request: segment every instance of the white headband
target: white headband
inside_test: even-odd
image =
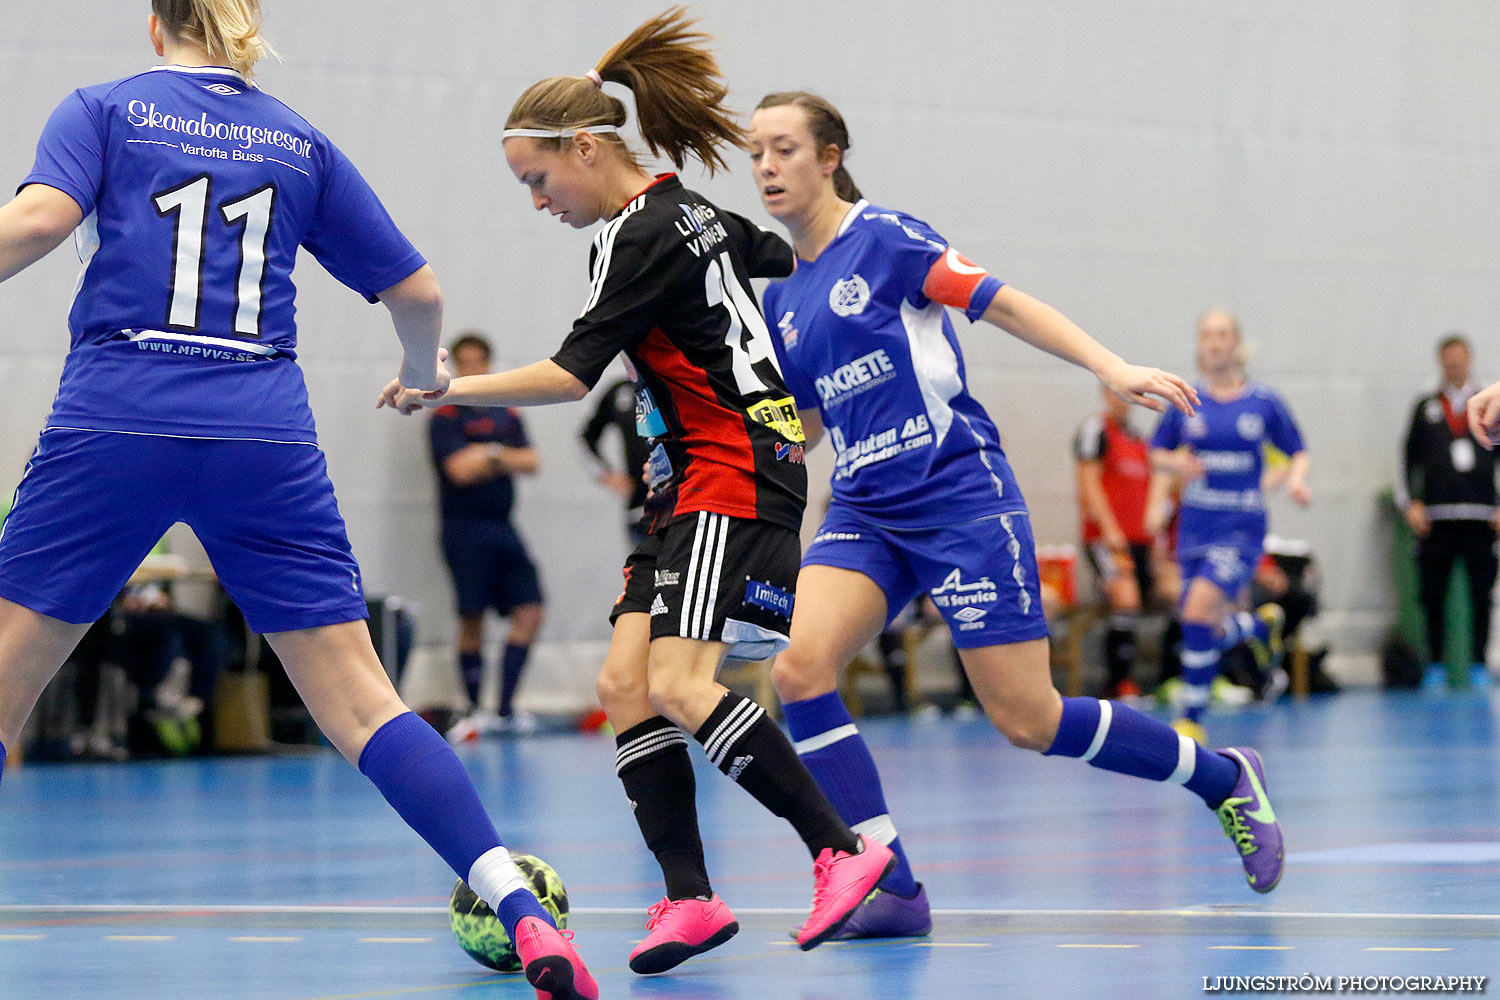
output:
[[[613,133],[618,134],[618,127],[604,124],[583,126],[562,130],[554,130],[531,128],[515,128],[503,130],[502,139],[515,137],[550,138],[570,138],[581,132],[598,133]]]

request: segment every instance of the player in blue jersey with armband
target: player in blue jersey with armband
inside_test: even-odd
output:
[[[49,679],[170,524],[185,521],[203,543],[222,584],[254,630],[267,636],[320,727],[342,754],[366,774],[402,817],[500,914],[541,1000],[599,996],[569,939],[556,930],[502,844],[459,760],[443,739],[400,701],[372,647],[362,584],[316,438],[297,351],[292,271],[301,246],[348,287],[388,307],[405,352],[401,379],[440,394],[449,382],[438,351],[443,300],[436,278],[348,159],[318,129],[253,83],[254,64],[271,50],[261,37],[259,0],[152,0],[148,34],[163,64],[143,73],[73,92],[55,110],[40,139],[35,164],[13,201],[0,208],[0,281],[38,260],[73,232],[83,267],[69,315],[71,345],[54,405],[0,537],[0,763]]]
[[[1187,417],[1168,411],[1150,442],[1154,470],[1147,530],[1159,530],[1166,520],[1164,498],[1171,480],[1181,485],[1178,555],[1185,587],[1180,613],[1183,639],[1180,714],[1172,726],[1201,743],[1206,739],[1201,719],[1207,707],[1221,652],[1245,639],[1270,670],[1280,670],[1281,608],[1268,604],[1259,615],[1234,609],[1260,560],[1267,524],[1262,484],[1265,444],[1273,445],[1290,457],[1284,484],[1288,495],[1304,506],[1312,500],[1307,481],[1309,462],[1298,428],[1282,399],[1269,387],[1246,381],[1242,371],[1240,327],[1236,318],[1224,310],[1211,310],[1198,319],[1197,364],[1205,380],[1199,387],[1202,402],[1197,414]]]
[[[1259,756],[1252,750],[1207,751],[1161,722],[1120,703],[1060,696],[1051,683],[1047,636],[1027,510],[988,415],[966,390],[963,359],[945,305],[993,324],[1034,346],[1090,369],[1113,391],[1147,407],[1192,413],[1196,392],[1177,375],[1125,363],[1054,309],[988,276],[920,220],[864,201],[843,164],[849,134],[836,108],[818,96],[796,91],[765,97],[752,119],[750,151],[755,180],[765,208],[788,228],[799,263],[791,278],[767,288],[764,304],[778,358],[812,444],[826,431],[837,451],[830,511],[804,557],[788,648],[772,672],[798,751],[853,828],[892,845],[901,862],[844,928],[844,937],[925,934],[930,926],[926,896],[907,863],[870,754],[836,690],[837,673],[919,592],[927,592],[941,611],[987,716],[1014,745],[1150,780],[1183,784],[1215,810],[1239,850],[1251,887],[1268,892],[1281,875],[1281,833],[1265,797]]]

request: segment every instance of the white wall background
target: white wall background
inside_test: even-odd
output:
[[[769,89],[814,88],[840,105],[854,135],[850,169],[871,200],[913,212],[1003,278],[1059,307],[1127,357],[1184,371],[1192,366],[1193,317],[1210,304],[1238,311],[1252,349],[1253,375],[1281,389],[1301,422],[1314,459],[1315,508],[1273,507],[1273,531],[1312,540],[1324,563],[1328,624],[1346,648],[1371,648],[1393,602],[1376,493],[1390,483],[1409,394],[1436,375],[1431,346],[1444,330],[1462,328],[1475,338],[1478,371],[1500,373],[1493,331],[1500,312],[1500,62],[1500,7],[1485,0],[1262,0],[1017,0],[924,8],[889,0],[734,3],[702,0],[693,7],[714,34],[736,107],[747,110]],[[420,5],[379,0],[268,0],[268,32],[287,60],[263,67],[261,85],[309,116],[356,161],[446,285],[449,329],[476,325],[492,333],[501,365],[528,363],[554,350],[584,296],[587,238],[534,213],[500,157],[497,136],[513,98],[543,75],[581,73],[661,2],[556,0],[544,6],[449,0]],[[424,601],[423,641],[451,641],[450,593],[435,545],[434,491],[421,421],[374,413],[371,402],[400,356],[383,310],[365,305],[309,262],[299,271],[302,349],[320,431],[368,587]],[[147,3],[115,0],[4,1],[7,28],[0,45],[0,180],[20,181],[46,115],[71,88],[132,73],[155,61],[144,36]],[[544,474],[522,486],[518,520],[543,566],[553,640],[603,639],[623,548],[617,507],[577,462],[572,440],[586,404],[533,410],[529,423],[543,456]],[[999,423],[1043,542],[1072,540],[1075,514],[1068,446],[1075,425],[1097,402],[1090,378],[987,327],[963,331],[973,390]],[[0,288],[0,489],[16,481],[50,402],[66,345],[65,308],[77,265],[63,249]],[[761,218],[743,160],[730,177],[686,179],[726,205]],[[819,494],[826,490],[826,456],[812,466]]]

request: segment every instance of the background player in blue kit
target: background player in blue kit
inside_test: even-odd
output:
[[[457,379],[445,398],[391,382],[380,401],[402,411],[445,402],[517,406],[582,399],[621,352],[637,385],[638,431],[651,439],[651,534],[626,561],[624,589],[613,610],[614,635],[596,687],[617,736],[616,766],[643,837],[661,865],[668,895],[649,910],[648,935],[629,956],[634,972],[658,973],[728,940],[739,928],[733,914],[710,886],[698,827],[688,733],[704,746],[712,763],[772,812],[791,822],[815,860],[813,910],[796,936],[804,951],[835,935],[896,859],[887,848],[850,830],[763,708],[717,683],[715,674],[726,657],[765,659],[786,646],[806,492],[802,431],[749,283],[751,277],[785,276],[792,267],[791,249],[780,238],[686,189],[674,173],[651,177],[617,134],[626,119],[624,104],[601,90],[605,80],[633,89],[642,137],[680,168],[690,155],[712,169],[725,165],[718,146],[742,143],[743,134],[721,105],[726,92],[702,36],[677,7],[637,28],[583,77],[552,77],[527,88],[509,114],[502,140],[511,171],[528,189],[534,206],[579,229],[604,221],[593,241],[589,301],[554,357],[512,371]]]
[[[1222,652],[1245,638],[1271,655],[1279,655],[1281,609],[1268,604],[1264,618],[1231,608],[1246,588],[1260,560],[1267,525],[1262,483],[1265,444],[1269,442],[1291,458],[1284,481],[1287,494],[1304,506],[1312,500],[1307,481],[1309,460],[1296,424],[1281,398],[1268,387],[1246,381],[1243,371],[1241,334],[1237,318],[1222,310],[1212,310],[1199,317],[1197,337],[1198,368],[1204,377],[1199,412],[1188,417],[1168,411],[1152,438],[1153,486],[1147,517],[1149,530],[1159,531],[1165,522],[1164,497],[1167,477],[1175,477],[1181,485],[1178,555],[1185,591],[1182,600],[1182,664],[1181,713],[1173,727],[1201,743],[1206,739],[1201,722]]]
[[[501,915],[540,999],[597,998],[597,989],[569,941],[556,930],[505,850],[460,762],[440,736],[401,703],[372,647],[361,582],[316,439],[297,352],[292,269],[303,246],[341,282],[388,307],[405,352],[401,377],[440,395],[449,382],[438,352],[443,298],[436,279],[347,158],[309,122],[254,86],[253,65],[270,50],[261,37],[259,0],[153,0],[148,33],[165,64],[124,79],[75,91],[62,101],[43,130],[34,167],[14,199],[0,210],[0,281],[34,263],[74,231],[83,269],[69,315],[71,345],[55,402],[0,537],[0,759],[61,663],[171,523],[185,521],[202,541],[223,586],[256,632],[265,633],[320,727],[345,757],[359,766],[406,821]]]
[[[527,734],[536,730],[536,719],[513,705],[532,643],[543,621],[543,598],[537,569],[510,518],[515,499],[514,476],[537,474],[541,465],[518,413],[511,408],[444,406],[434,411],[429,424],[429,440],[439,483],[443,554],[452,578],[459,616],[458,653],[460,675],[471,706],[470,714],[453,725],[446,734],[451,743],[463,743],[495,731]],[[485,611],[491,608],[511,622],[501,656],[498,715],[479,704],[483,677],[483,631]],[[459,376],[489,373],[492,353],[488,340],[473,330],[457,337],[449,347],[449,359]]]
[[[904,858],[869,751],[836,691],[837,672],[917,593],[927,590],[947,621],[977,695],[991,721],[1015,746],[1084,760],[1107,771],[1184,784],[1217,811],[1257,892],[1273,889],[1282,871],[1281,832],[1265,797],[1263,768],[1254,750],[1211,752],[1130,707],[1089,698],[1062,698],[1053,687],[1030,521],[991,420],[965,389],[962,354],[943,306],[959,308],[1059,357],[1087,367],[1112,391],[1157,410],[1162,398],[1189,414],[1197,394],[1176,375],[1125,363],[1054,309],[995,280],[918,219],[865,202],[842,163],[850,140],[842,118],[829,101],[801,92],[773,94],[762,100],[751,122],[751,163],[764,206],[789,229],[798,259],[797,272],[765,292],[765,313],[778,332],[772,341],[812,444],[826,431],[837,451],[830,510],[803,559],[789,649],[775,662],[774,676],[798,750],[853,827],[889,843],[902,861],[845,929],[845,935],[925,934],[929,926],[927,901]]]

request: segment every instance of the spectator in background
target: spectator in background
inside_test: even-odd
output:
[[[447,731],[450,742],[466,742],[494,732],[528,733],[536,728],[535,718],[514,708],[513,701],[531,646],[543,621],[543,599],[536,568],[510,519],[514,501],[513,476],[536,474],[540,462],[527,437],[518,412],[508,407],[443,405],[434,411],[430,424],[431,449],[439,480],[443,552],[453,580],[459,618],[458,655],[460,672],[472,711]],[[499,716],[479,704],[483,677],[483,623],[485,610],[492,607],[511,624],[502,656]],[[489,373],[493,349],[481,334],[467,330],[450,347],[450,361],[459,377]]]
[[[1137,631],[1142,607],[1167,584],[1174,588],[1163,596],[1169,607],[1175,604],[1177,579],[1165,580],[1158,573],[1152,535],[1146,530],[1145,516],[1150,487],[1151,469],[1148,441],[1129,424],[1129,403],[1105,388],[1101,393],[1106,408],[1086,418],[1075,436],[1074,449],[1082,541],[1086,556],[1108,604],[1110,615],[1105,641],[1108,698],[1138,698],[1142,692],[1131,674],[1137,653]]]
[[[636,387],[631,379],[622,377],[601,391],[595,410],[578,434],[600,482],[621,498],[626,508],[626,531],[632,551],[645,541],[648,533],[644,524],[647,485],[642,473],[649,459],[650,447],[645,436],[638,432],[636,418]],[[620,441],[620,460],[612,463],[601,450],[603,434],[610,428],[617,430]]]
[[[1471,684],[1488,684],[1485,656],[1489,633],[1490,593],[1497,576],[1496,533],[1500,526],[1494,454],[1479,443],[1466,422],[1466,404],[1481,388],[1471,377],[1471,351],[1465,335],[1454,331],[1437,344],[1442,380],[1435,390],[1418,397],[1412,410],[1403,453],[1403,474],[1398,477],[1396,499],[1416,537],[1421,600],[1425,619],[1429,660],[1423,687],[1442,690],[1446,682],[1444,605],[1454,563],[1462,558],[1467,570],[1472,617],[1470,663]]]

